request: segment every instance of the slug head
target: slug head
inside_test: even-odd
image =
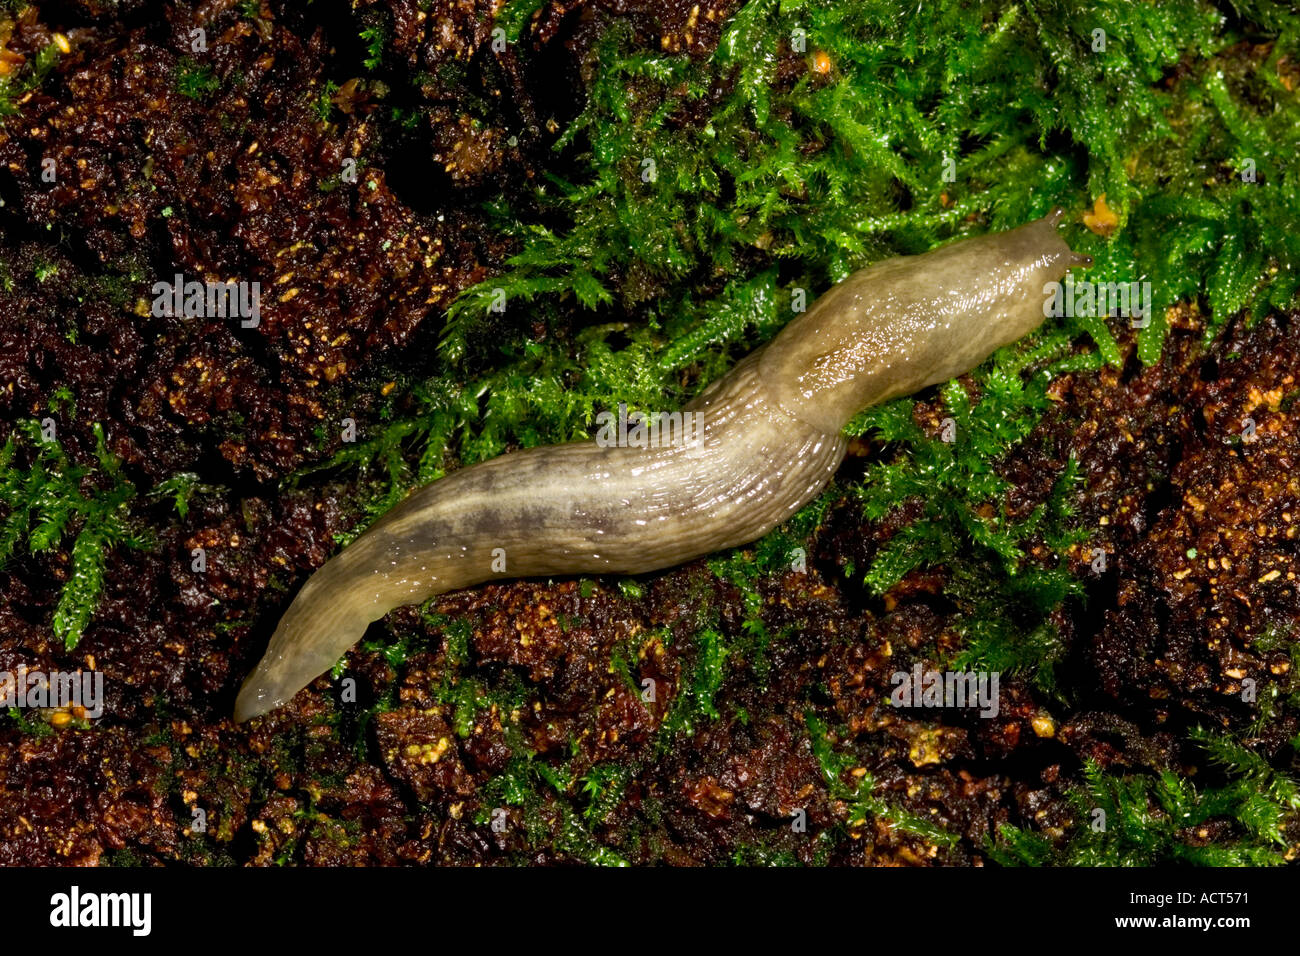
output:
[[[1043,321],[1052,283],[1060,281],[1069,268],[1091,264],[1091,258],[1072,252],[1056,231],[1065,213],[1056,208],[1045,217],[1009,231],[956,242],[922,255],[887,260],[855,273],[816,302],[811,310],[788,324],[761,356],[763,381],[786,412],[825,431],[835,433],[863,408],[956,377],[979,365],[991,352],[1028,334]]]

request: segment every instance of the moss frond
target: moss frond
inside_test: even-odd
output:
[[[148,546],[145,537],[131,527],[127,506],[135,495],[135,486],[121,474],[121,462],[107,450],[102,425],[94,423],[98,469],[73,463],[58,442],[44,439],[39,422],[29,420],[22,422],[0,450],[0,497],[8,510],[0,524],[0,564],[11,560],[25,540],[29,554],[62,551],[70,538],[70,573],[62,588],[52,621],[53,631],[69,650],[76,646],[92,615],[103,586],[108,552],[119,545],[135,548]]]

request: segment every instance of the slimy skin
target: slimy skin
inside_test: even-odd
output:
[[[280,707],[342,657],[363,635],[369,624],[400,606],[492,579],[530,576],[649,572],[758,539],[799,510],[824,489],[846,454],[841,429],[863,408],[959,376],[1043,321],[1044,286],[1091,259],[1073,253],[1057,233],[1060,209],[1009,232],[960,241],[925,254],[886,260],[851,275],[684,408],[700,415],[700,439],[689,445],[680,431],[659,447],[603,447],[594,441],[522,450],[461,470],[414,492],[311,576],[282,618],[261,661],[240,690],[233,716],[240,722]]]

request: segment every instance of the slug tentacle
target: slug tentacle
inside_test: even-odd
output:
[[[388,610],[495,578],[588,573],[643,573],[756,539],[791,516],[825,487],[846,453],[841,428],[862,408],[965,373],[995,350],[1034,329],[1043,319],[1043,286],[1082,262],[1055,233],[1062,214],[1058,212],[1003,234],[958,242],[926,254],[880,262],[849,277],[682,409],[698,416],[699,432],[680,429],[655,447],[607,447],[593,441],[514,452],[460,471],[412,493],[312,576],[285,612],[260,663],[244,684],[236,702],[235,719],[242,721],[279,706],[329,668]]]

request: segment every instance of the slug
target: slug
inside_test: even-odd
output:
[[[1058,208],[1043,218],[1003,233],[958,241],[925,254],[884,260],[848,277],[684,407],[701,424],[695,437],[680,432],[657,447],[606,447],[594,441],[518,451],[463,469],[416,490],[310,577],[281,619],[265,654],[238,694],[234,717],[240,722],[279,707],[331,666],[391,609],[495,578],[653,571],[757,539],[798,511],[824,489],[846,453],[841,430],[862,408],[951,379],[1037,327],[1044,318],[1044,286],[1092,259],[1072,252],[1056,231],[1063,214]]]

